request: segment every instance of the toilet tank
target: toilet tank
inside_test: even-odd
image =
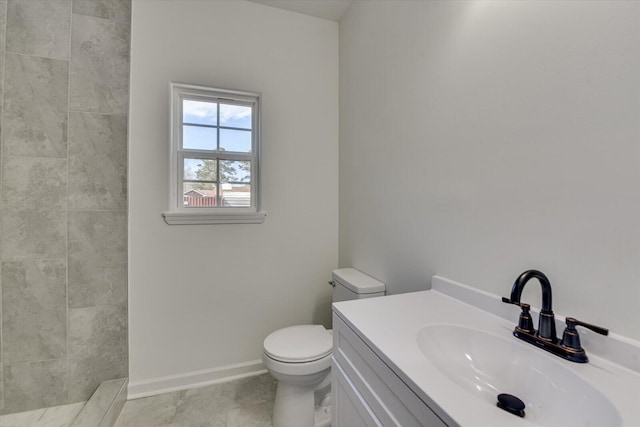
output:
[[[381,296],[385,295],[385,284],[353,268],[340,268],[332,271],[332,283],[334,287],[333,296],[333,302],[366,298]]]

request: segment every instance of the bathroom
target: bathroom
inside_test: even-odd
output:
[[[553,282],[555,311],[604,326],[621,335],[640,341],[636,309],[640,299],[640,141],[640,1],[351,1],[334,21],[243,0],[134,0],[58,1],[0,0],[2,63],[2,362],[1,415],[82,401],[103,381],[128,377],[128,398],[135,399],[262,372],[262,341],[271,331],[290,325],[311,323],[331,325],[331,270],[350,265],[385,283],[389,295],[429,289],[434,273],[497,295],[506,295],[517,275],[530,267],[544,271]],[[262,93],[261,209],[268,214],[262,224],[169,225],[161,218],[169,203],[170,82]],[[539,289],[525,289],[524,301],[538,302]],[[35,166],[42,175],[26,172]]]

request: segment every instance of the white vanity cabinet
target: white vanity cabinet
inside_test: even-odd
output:
[[[332,427],[367,427],[371,426],[394,427],[446,427],[445,423],[430,409],[338,315],[333,313],[333,342],[332,388],[333,392]]]
[[[638,400],[640,393],[640,346],[634,341],[615,334],[605,337],[582,334],[591,360],[587,364],[569,362],[517,339],[511,334],[518,315],[498,297],[436,276],[432,281],[432,290],[333,303],[333,420],[332,427],[382,426],[387,427],[450,427],[577,426],[640,427]],[[497,394],[513,392],[527,404],[525,417],[521,418],[497,407]]]

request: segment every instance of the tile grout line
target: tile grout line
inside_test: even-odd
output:
[[[69,307],[69,168],[70,164],[69,157],[70,109],[71,75],[71,59],[73,28],[73,0],[70,4],[68,55],[67,94],[67,121],[66,144],[67,171],[66,184],[66,248],[66,277],[65,281],[66,289],[66,362],[67,396],[65,400],[67,403],[70,399],[69,393],[71,388],[71,383],[69,341],[69,316],[70,312]]]
[[[4,54],[5,53],[9,53],[9,54],[21,56],[33,58],[47,59],[52,60],[66,62],[69,60],[67,59],[62,59],[64,58],[46,56],[34,54],[25,53],[10,51],[5,50]]]
[[[113,117],[111,116],[120,117],[128,117],[127,113],[102,112],[91,111],[87,111],[70,109],[69,112],[72,113],[76,113],[93,115],[98,116],[104,116]]]
[[[5,87],[6,49],[7,21],[8,5],[8,1],[4,3],[4,28],[2,28],[4,46],[2,46],[2,77],[0,85],[1,94],[0,101],[0,380],[0,414],[4,414],[5,402],[5,389],[4,385],[5,381],[4,370],[4,347],[3,320],[4,312],[2,309],[3,300],[2,296],[3,292],[3,284],[1,278],[1,274],[3,261],[2,252],[4,241],[1,231],[2,229],[1,224],[3,209],[2,175],[4,159],[4,117],[5,113],[4,108]]]

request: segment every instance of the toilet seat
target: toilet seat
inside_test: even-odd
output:
[[[314,361],[299,363],[282,362],[272,358],[263,352],[262,359],[265,366],[276,378],[281,379],[278,375],[284,375],[289,377],[289,383],[296,383],[300,381],[306,382],[310,378],[317,375],[324,376],[323,371],[324,372],[330,369],[332,360],[332,355],[330,354],[320,359]],[[302,377],[307,377],[306,379]]]
[[[277,361],[287,363],[304,363],[311,362],[322,359],[331,354],[332,350],[332,334],[321,325],[299,325],[281,329],[274,332],[265,338],[264,343],[264,352],[270,358]]]

